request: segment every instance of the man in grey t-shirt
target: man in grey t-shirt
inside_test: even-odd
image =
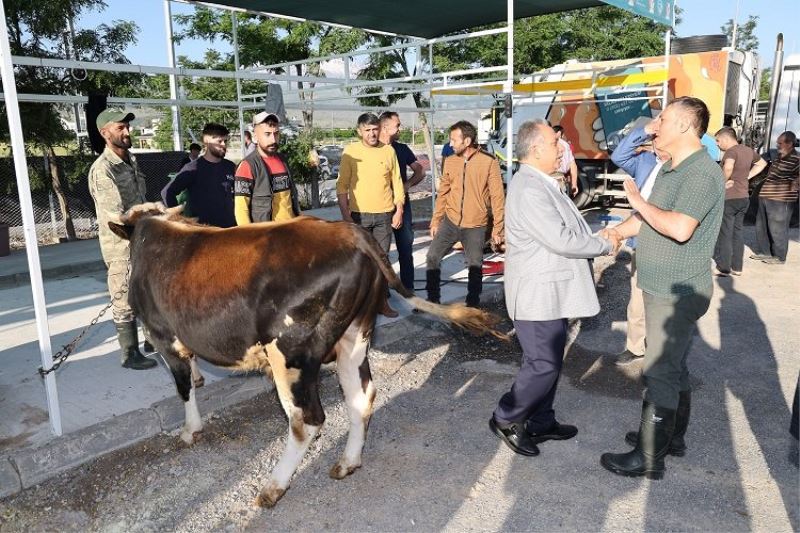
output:
[[[644,294],[647,344],[643,368],[646,389],[639,431],[626,434],[626,441],[635,447],[631,452],[622,454],[605,453],[601,458],[602,466],[617,474],[661,479],[664,471],[664,457],[668,454],[682,456],[685,452],[684,435],[688,424],[690,405],[689,373],[686,362],[690,340],[696,328],[696,322],[708,309],[712,292],[711,259],[721,224],[724,201],[724,178],[721,170],[703,148],[700,139],[708,128],[709,110],[700,99],[682,96],[668,105],[656,121],[654,146],[672,157],[663,167],[648,200],[643,199],[632,179],[624,183],[629,202],[635,213],[620,225],[608,231],[616,238],[627,238],[638,235],[637,257],[638,283]]]

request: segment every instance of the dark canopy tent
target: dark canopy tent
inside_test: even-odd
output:
[[[367,4],[359,0],[246,0],[220,0],[207,3],[278,15],[325,22],[395,34],[425,38],[433,38],[471,28],[506,21],[506,3],[501,0],[466,1],[440,0],[432,2],[428,0],[376,0]],[[514,18],[523,18],[551,13],[605,5],[602,0],[515,0],[514,5]]]

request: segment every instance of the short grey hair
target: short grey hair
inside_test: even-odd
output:
[[[549,124],[545,119],[537,118],[523,123],[518,130],[516,144],[516,153],[519,160],[527,158],[530,152],[531,147],[542,137],[540,129],[544,126],[549,126]]]

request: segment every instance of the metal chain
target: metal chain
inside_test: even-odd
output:
[[[54,362],[50,369],[45,370],[42,366],[38,368],[38,374],[43,378],[48,374],[56,371],[72,354],[78,344],[91,327],[97,324],[98,322],[113,305],[117,301],[123,298],[126,294],[128,290],[128,285],[131,267],[129,260],[128,263],[124,282],[121,288],[113,294],[110,302],[101,309],[97,316],[93,318],[87,326],[70,342],[62,347],[58,352],[53,355]]]

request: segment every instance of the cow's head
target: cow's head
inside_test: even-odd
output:
[[[115,214],[107,213],[108,225],[114,234],[126,240],[130,240],[132,233],[137,222],[145,218],[153,216],[159,216],[166,220],[184,218],[180,216],[184,206],[179,206],[171,208],[166,208],[161,202],[137,204],[121,215]]]

